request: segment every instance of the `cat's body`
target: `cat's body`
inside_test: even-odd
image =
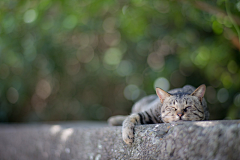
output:
[[[209,113],[207,109],[207,104],[203,97],[206,89],[205,85],[202,85],[195,90],[195,88],[189,85],[187,85],[182,88],[179,88],[171,90],[168,93],[159,88],[156,89],[157,95],[151,95],[143,98],[134,104],[132,108],[132,114],[128,116],[115,116],[110,118],[108,122],[112,125],[118,125],[122,123],[122,136],[124,141],[128,144],[132,144],[134,139],[134,129],[135,125],[144,124],[167,123],[179,121],[194,121],[207,120],[209,117]]]

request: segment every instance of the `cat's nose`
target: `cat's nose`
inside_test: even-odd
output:
[[[177,114],[180,118],[183,114],[181,113],[177,113]]]

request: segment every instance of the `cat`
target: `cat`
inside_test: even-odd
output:
[[[145,97],[141,99],[133,105],[132,110],[132,114],[128,116],[114,116],[109,118],[108,123],[111,125],[122,125],[122,135],[123,141],[127,144],[131,145],[134,140],[134,129],[135,125],[145,124],[168,123],[182,121],[195,121],[208,120],[209,116],[209,113],[207,108],[207,104],[204,98],[203,98],[207,87],[203,84],[196,89],[192,85],[187,85],[182,88],[177,88],[166,92],[160,88],[156,88],[156,95],[152,95]]]

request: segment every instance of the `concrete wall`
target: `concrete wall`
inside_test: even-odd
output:
[[[135,134],[135,141],[132,146],[128,146],[122,141],[121,134],[121,127],[109,127],[104,123],[76,123],[54,124],[6,125],[0,125],[0,160],[33,160],[37,159],[41,160],[46,159],[53,160],[57,159],[76,160],[88,159],[92,160],[121,159],[198,159],[240,159],[240,120],[232,120],[230,121],[216,121],[194,122],[183,122],[167,124],[143,125],[136,127]]]

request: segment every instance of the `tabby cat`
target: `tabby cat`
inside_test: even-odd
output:
[[[110,117],[108,121],[110,125],[120,125],[122,122],[122,137],[124,142],[128,144],[132,144],[134,140],[134,129],[135,125],[144,124],[167,123],[175,122],[180,121],[196,121],[207,120],[209,117],[209,113],[207,109],[207,103],[203,97],[205,93],[206,87],[204,84],[195,89],[193,86],[187,85],[182,88],[173,89],[168,92],[166,92],[160,88],[156,88],[157,95],[151,95],[143,98],[134,104],[132,108],[132,114],[128,116],[116,116]]]

